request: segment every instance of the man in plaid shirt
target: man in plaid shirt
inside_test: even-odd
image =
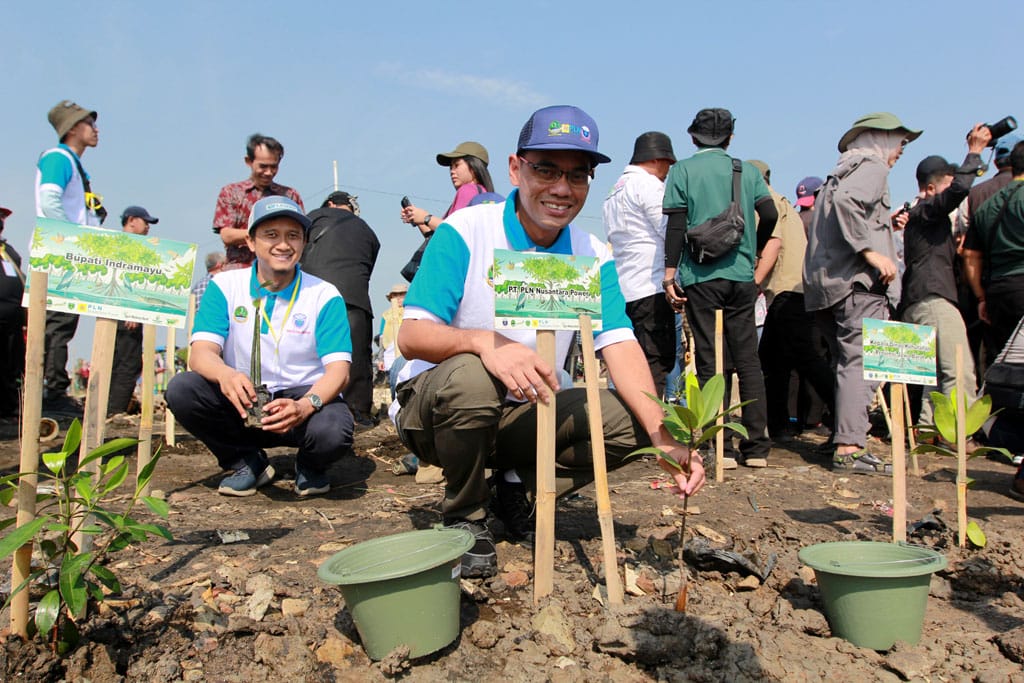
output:
[[[224,270],[250,266],[255,255],[246,245],[247,228],[250,211],[257,200],[267,196],[285,196],[293,200],[304,210],[303,204],[298,192],[291,188],[274,182],[284,151],[283,145],[274,138],[256,133],[248,138],[245,161],[251,172],[250,178],[226,185],[220,191],[216,205],[213,223],[213,231],[219,234],[225,246],[227,261]]]

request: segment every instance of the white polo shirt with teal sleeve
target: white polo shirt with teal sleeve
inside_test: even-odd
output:
[[[326,364],[338,361],[351,362],[352,350],[346,305],[335,286],[298,269],[292,283],[279,292],[271,292],[259,286],[256,274],[257,261],[249,268],[218,273],[210,282],[200,304],[191,341],[209,341],[221,347],[225,364],[249,376],[255,321],[260,320],[261,379],[272,393],[288,388],[313,384],[323,375]],[[256,309],[256,300],[265,312],[270,325]]]

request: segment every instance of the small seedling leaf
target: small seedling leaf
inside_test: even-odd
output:
[[[60,608],[60,596],[58,590],[54,589],[45,594],[37,606],[34,619],[37,629],[40,634],[49,634],[57,620]]]
[[[967,539],[975,546],[979,548],[984,548],[987,542],[987,539],[981,527],[974,521],[970,521],[967,526],[966,531]]]

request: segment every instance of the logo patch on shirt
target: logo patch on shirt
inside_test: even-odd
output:
[[[233,317],[236,322],[242,323],[246,321],[248,316],[248,311],[246,307],[240,304],[234,311]]]
[[[307,319],[307,315],[300,313],[296,313],[293,317],[294,324],[296,328],[302,329],[306,325]]]

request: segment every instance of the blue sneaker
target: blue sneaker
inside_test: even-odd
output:
[[[257,475],[249,463],[244,463],[240,466],[235,468],[233,473],[222,480],[218,489],[218,494],[231,496],[244,497],[254,495],[257,489],[271,482],[275,475],[275,470],[268,462],[265,455],[261,453],[256,465],[259,470]]]
[[[319,472],[297,466],[296,467],[295,492],[300,497],[305,497],[324,494],[330,491],[330,484],[328,476],[325,472]]]

